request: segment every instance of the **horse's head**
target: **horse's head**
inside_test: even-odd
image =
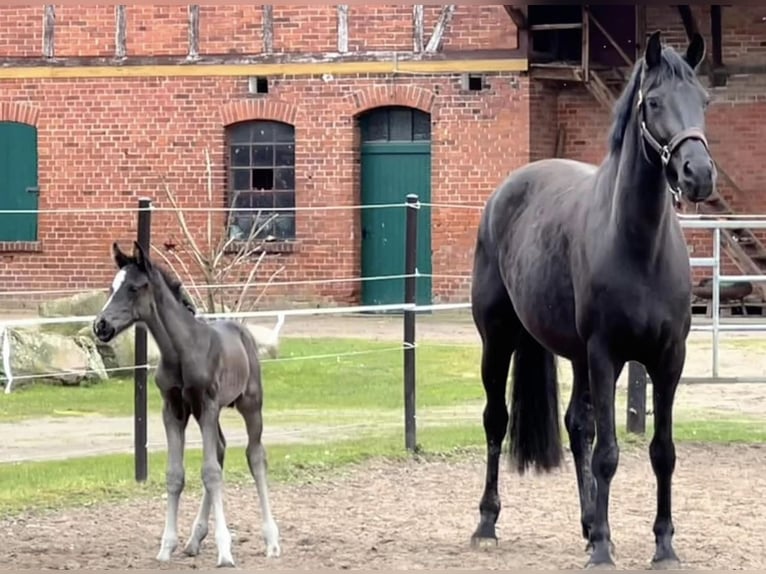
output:
[[[161,281],[168,287],[174,298],[194,315],[196,310],[184,291],[180,281],[173,280],[159,267],[155,267],[140,245],[134,241],[133,256],[126,255],[115,242],[112,246],[112,256],[118,270],[112,282],[107,302],[94,320],[93,331],[96,337],[102,342],[108,342],[138,321],[145,321],[151,316],[155,289],[161,288]]]
[[[658,30],[649,37],[644,55],[637,98],[638,116],[647,156],[653,162],[660,162],[672,189],[681,193],[691,202],[701,202],[709,198],[715,191],[716,171],[704,132],[705,126],[705,111],[709,101],[709,95],[696,77],[696,69],[705,57],[705,39],[699,34],[695,34],[682,57],[672,48],[662,48]]]

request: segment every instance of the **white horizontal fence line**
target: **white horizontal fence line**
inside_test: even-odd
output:
[[[267,286],[274,288],[285,286],[319,285],[348,283],[360,281],[365,282],[405,279],[410,277],[440,279],[457,279],[462,280],[471,279],[471,275],[465,274],[425,274],[418,272],[414,274],[403,274],[363,277],[356,277],[321,279],[251,282],[253,283],[195,284],[194,288],[201,290],[228,289],[240,289],[246,286],[252,287]],[[85,291],[108,290],[108,287],[83,287],[52,290],[32,290],[0,291],[0,296],[38,295],[73,294]]]

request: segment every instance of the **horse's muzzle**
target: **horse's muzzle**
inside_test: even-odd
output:
[[[707,154],[701,154],[695,157],[683,158],[681,168],[678,175],[678,183],[681,190],[688,200],[696,203],[705,201],[711,198],[716,190],[716,185],[717,173],[714,162]]]
[[[93,324],[93,333],[99,341],[106,343],[110,341],[114,336],[116,331],[114,327],[103,318],[97,318]]]

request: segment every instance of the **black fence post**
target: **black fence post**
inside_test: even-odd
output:
[[[147,366],[148,358],[147,333],[144,325],[139,324],[135,325],[134,373],[134,439],[135,461],[135,478],[137,482],[146,482],[148,475],[148,458],[147,445],[148,441],[147,422],[147,392],[148,370]],[[147,198],[140,198],[138,204],[137,241],[144,251],[149,255],[151,242],[151,200]]]
[[[405,446],[407,450],[415,452],[416,448],[416,391],[415,336],[416,314],[413,309],[405,309],[403,314],[404,318],[404,342],[403,349],[405,428]],[[406,226],[405,259],[404,302],[413,306],[416,302],[417,284],[415,275],[417,266],[418,213],[419,209],[418,196],[414,194],[408,194],[406,198]]]
[[[629,433],[644,435],[646,428],[646,401],[647,373],[643,365],[634,361],[629,362],[628,375],[627,419],[626,428]]]

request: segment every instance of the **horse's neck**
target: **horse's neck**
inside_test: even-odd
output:
[[[656,255],[667,228],[668,218],[672,216],[672,206],[666,180],[660,166],[649,163],[642,149],[642,142],[636,125],[633,121],[626,134],[617,169],[614,197],[611,216],[613,228],[617,235],[625,238],[632,251],[651,258]]]
[[[154,302],[155,313],[146,323],[156,340],[159,350],[166,359],[176,361],[180,360],[190,347],[195,337],[195,333],[198,326],[196,320],[186,308],[174,298],[169,289],[158,281],[155,291]],[[154,334],[154,330],[159,335],[159,339]]]

